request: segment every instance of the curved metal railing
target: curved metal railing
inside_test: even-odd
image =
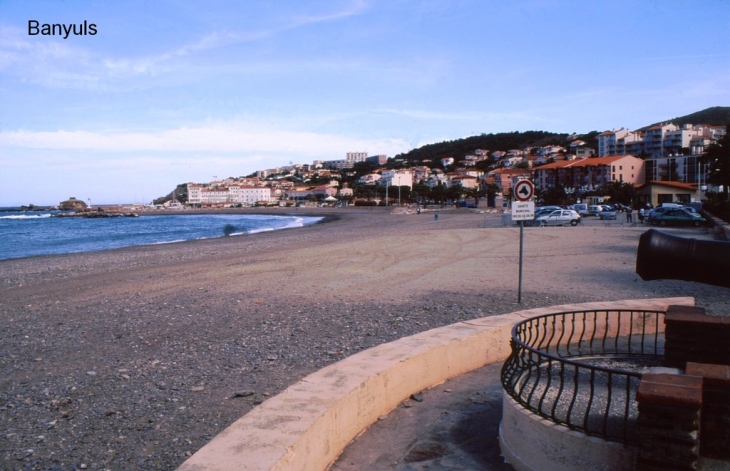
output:
[[[652,366],[659,366],[663,358],[664,334],[664,312],[651,310],[590,310],[550,314],[523,321],[513,326],[511,342],[512,353],[503,366],[501,374],[503,386],[508,394],[521,405],[544,418],[590,435],[621,443],[636,443],[637,439],[634,425],[639,414],[635,396],[642,373]]]

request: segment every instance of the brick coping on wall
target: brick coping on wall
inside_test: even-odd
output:
[[[390,412],[411,395],[488,364],[505,360],[510,352],[510,334],[514,323],[536,316],[567,311],[606,309],[664,310],[669,305],[694,305],[694,297],[675,297],[559,305],[470,320],[434,329],[365,350],[311,374],[255,408],[227,428],[180,466],[179,471],[227,470],[325,470],[334,462],[346,446],[381,416]]]

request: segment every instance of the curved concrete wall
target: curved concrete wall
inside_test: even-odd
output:
[[[629,470],[634,469],[639,448],[626,446],[586,435],[542,418],[524,408],[504,392],[502,421],[500,425],[499,441],[501,450],[506,462],[513,466],[518,471],[562,471],[585,470],[598,471]]]
[[[491,363],[504,360],[510,353],[509,343],[512,326],[520,320],[549,313],[577,310],[604,309],[664,309],[671,304],[694,305],[694,298],[680,297],[562,305],[521,311],[463,322],[421,333],[363,351],[313,373],[257,407],[231,425],[181,465],[180,471],[227,470],[324,470],[332,464],[348,444],[381,416],[391,411],[412,394],[437,385],[451,378]]]

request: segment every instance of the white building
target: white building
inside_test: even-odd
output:
[[[380,181],[380,185],[393,186],[407,186],[412,189],[413,183],[413,176],[411,172],[406,170],[384,170],[382,173],[382,177]]]
[[[188,183],[187,186],[189,204],[209,205],[224,205],[243,204],[252,205],[262,202],[268,202],[272,200],[272,195],[271,188],[267,187],[246,186],[242,185],[214,186],[208,186],[200,184]]]
[[[349,162],[364,162],[368,157],[368,153],[366,152],[347,152],[346,155],[346,160]]]
[[[680,127],[670,123],[652,126],[644,131],[630,131],[623,128],[617,131],[607,131],[597,136],[599,157],[618,155],[645,155],[649,158],[658,158],[685,155],[695,155],[703,152],[705,143],[716,141],[726,134],[725,126],[697,125],[685,124]]]

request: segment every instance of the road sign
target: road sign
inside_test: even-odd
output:
[[[513,221],[528,220],[533,220],[535,213],[535,207],[534,202],[523,202],[520,201],[512,203],[511,211],[512,219]]]
[[[521,180],[515,184],[514,189],[514,194],[515,198],[519,201],[524,202],[531,200],[534,194],[534,186],[532,182],[528,180]]]

